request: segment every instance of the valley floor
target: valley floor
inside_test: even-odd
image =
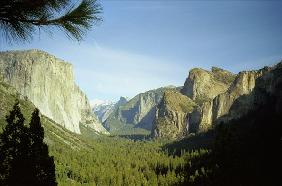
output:
[[[81,140],[86,142],[87,146],[79,149],[72,149],[64,144],[49,145],[50,154],[55,157],[57,180],[60,185],[151,185],[176,185],[182,181],[183,177],[181,174],[181,170],[185,163],[184,156],[176,156],[170,155],[161,148],[165,143],[158,141],[147,141],[139,140],[135,141],[130,139],[114,136],[109,137],[103,136],[89,136],[87,137],[82,137]]]

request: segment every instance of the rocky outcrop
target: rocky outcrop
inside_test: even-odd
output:
[[[189,97],[193,100],[200,104],[201,104],[206,101],[208,101],[212,99],[218,95],[218,94],[223,93],[226,91],[234,79],[235,75],[228,71],[220,69],[220,68],[213,67],[211,71],[204,70],[199,68],[195,68],[190,71],[188,77],[185,82],[182,91],[181,89],[181,93]]]
[[[271,111],[272,112],[282,113],[281,107],[282,101],[282,61],[276,65],[272,67],[266,67],[260,70],[256,71],[242,72],[238,75],[236,79],[230,88],[227,92],[217,97],[213,100],[214,103],[212,108],[213,112],[212,123],[209,125],[216,125],[220,123],[229,123],[230,120],[235,120],[248,115],[248,114],[261,109],[263,107],[271,104],[271,108],[277,108]],[[269,118],[270,122],[273,118]],[[226,101],[226,106],[223,105]],[[265,122],[267,128],[267,122]]]
[[[152,137],[173,138],[180,138],[188,134],[189,126],[189,113],[191,113],[197,105],[191,99],[184,95],[183,95],[177,91],[171,90],[166,90],[162,99],[159,105],[157,106],[156,115],[154,122],[152,133]]]
[[[227,71],[223,70],[219,68],[213,67],[211,71],[207,71],[202,69],[196,68],[191,70],[188,77],[185,82],[184,86],[181,92],[189,97],[197,103],[198,105],[193,112],[189,114],[188,123],[190,123],[188,130],[190,134],[190,132],[201,132],[206,131],[211,128],[213,123],[228,119],[224,116],[229,114],[229,120],[240,116],[240,115],[244,113],[243,110],[248,110],[248,107],[251,107],[250,103],[250,95],[247,99],[243,99],[243,95],[249,95],[252,91],[255,86],[256,80],[259,76],[260,77],[270,69],[266,68],[256,71],[246,71],[240,72],[237,76]],[[231,107],[236,107],[235,101],[239,102],[238,98],[240,97],[240,108],[237,108],[236,111],[230,112]]]
[[[132,126],[145,129],[150,130],[152,129],[152,125],[155,117],[156,110],[156,106],[161,100],[163,96],[164,91],[168,89],[177,89],[176,87],[168,86],[170,87],[165,87],[153,90],[148,91],[137,95],[126,103],[126,104],[120,106],[113,112],[110,115],[107,119],[103,124],[108,130],[113,131],[119,130],[121,128],[125,126]]]
[[[176,92],[168,94],[170,97],[175,97],[175,103],[170,104],[183,104],[178,100],[177,102],[177,97],[187,104],[181,106],[185,109],[180,109],[172,110],[170,106],[166,106],[167,102],[161,102],[157,108],[159,108],[157,112],[153,130],[152,131],[152,135],[155,137],[178,138],[183,136],[188,133],[193,133],[204,130],[210,127],[210,123],[212,119],[213,114],[212,107],[213,102],[212,101],[216,96],[227,91],[235,77],[235,75],[230,72],[216,67],[212,67],[211,71],[204,70],[199,68],[195,68],[190,71],[188,76],[183,87],[180,91],[182,94]],[[193,106],[191,109],[191,104]]]
[[[244,95],[249,95],[251,94],[256,84],[256,79],[260,77],[268,71],[265,69],[255,71],[245,71],[241,72],[237,75],[235,79],[226,92],[222,93],[217,96],[212,100],[204,103],[202,107],[201,112],[202,118],[200,124],[199,122],[199,127],[200,131],[204,131],[210,128],[213,123],[222,121],[228,119],[224,117],[230,112],[230,108],[236,106],[240,100],[240,108],[236,108],[237,112],[230,113],[229,118],[234,119],[239,117],[244,114],[243,110],[249,110],[252,106],[249,104],[251,97],[250,95],[247,99],[244,99]],[[234,103],[237,101],[235,105]]]
[[[273,67],[266,67],[260,70],[244,71],[236,75],[218,68],[213,67],[211,72],[200,69],[192,69],[181,92],[189,97],[195,102],[192,110],[184,111],[180,109],[171,109],[170,107],[171,103],[163,101],[159,104],[156,115],[155,124],[152,134],[155,137],[178,138],[186,134],[191,133],[203,132],[209,130],[216,124],[238,118],[242,116],[251,110],[257,105],[261,104],[265,100],[267,100],[265,94],[270,94],[273,92],[277,92],[277,87],[274,91],[274,87],[278,86],[278,82],[282,83],[282,62]],[[176,97],[184,99],[182,94],[172,93],[169,97]],[[180,104],[178,101],[174,101],[174,104]],[[189,104],[185,105],[187,109]],[[167,99],[165,96],[163,99]]]
[[[37,50],[30,50],[26,51],[20,51],[0,52],[0,73],[2,76],[3,81],[11,85],[21,94],[25,96],[32,101],[35,106],[40,109],[41,113],[73,132],[80,134],[79,123],[86,123],[90,126],[97,129],[98,132],[107,133],[107,132],[101,125],[93,114],[92,114],[89,102],[86,96],[79,88],[74,81],[73,69],[72,65],[57,58],[45,52]]]
[[[256,72],[258,76],[255,81],[255,85],[250,93],[239,97],[235,100],[233,104],[230,108],[228,113],[222,116],[215,120],[215,124],[222,121],[226,121],[238,118],[244,115],[251,110],[257,109],[256,107],[261,105],[268,104],[267,101],[271,101],[270,98],[275,98],[276,102],[274,104],[277,109],[281,109],[282,97],[282,61],[276,65],[272,67],[266,67]]]

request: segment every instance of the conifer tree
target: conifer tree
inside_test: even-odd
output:
[[[29,185],[52,186],[57,185],[55,175],[55,167],[53,157],[50,157],[48,153],[48,146],[43,142],[44,136],[44,130],[41,124],[39,114],[39,110],[35,109],[32,116],[29,128],[24,125],[24,118],[20,110],[19,102],[17,101],[9,115],[6,117],[7,125],[4,130],[0,137],[0,179],[1,185]]]
[[[17,100],[16,103],[13,107],[13,109],[10,113],[6,118],[7,125],[0,136],[0,152],[1,150],[0,159],[0,178],[3,185],[15,185],[15,181],[21,182],[23,180],[17,178],[22,171],[26,171],[24,169],[26,162],[26,156],[27,154],[29,141],[28,140],[28,129],[24,125],[24,118],[20,110],[19,103]]]
[[[37,29],[40,31],[41,28],[47,30],[46,28],[57,28],[65,32],[68,37],[73,38],[77,40],[81,40],[85,32],[91,28],[93,24],[100,22],[101,20],[100,14],[102,10],[101,6],[94,0],[78,0],[79,4],[74,4],[74,1],[70,0],[0,0],[0,33],[9,41],[28,41],[32,38],[34,34]]]
[[[32,116],[30,123],[29,132],[31,145],[30,148],[31,172],[32,175],[34,179],[32,181],[34,185],[46,186],[57,185],[56,181],[55,172],[55,166],[53,157],[50,157],[48,153],[48,148],[47,144],[45,144],[43,140],[44,138],[44,130],[41,124],[38,108],[33,111]]]

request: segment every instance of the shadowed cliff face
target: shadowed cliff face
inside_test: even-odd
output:
[[[266,67],[256,72],[257,76],[254,83],[254,86],[248,94],[244,94],[236,99],[231,106],[226,114],[223,114],[214,119],[214,123],[216,124],[220,122],[225,122],[230,120],[239,118],[244,115],[251,110],[256,109],[257,106],[260,105],[268,104],[267,101],[269,97],[275,97],[276,101],[276,106],[273,106],[281,111],[281,106],[280,106],[282,99],[282,61],[273,67]]]
[[[245,71],[241,72],[237,75],[235,79],[226,92],[222,93],[217,96],[212,100],[204,103],[201,110],[202,118],[199,124],[200,131],[205,131],[212,127],[212,123],[217,123],[220,121],[217,121],[220,117],[222,121],[225,115],[229,114],[229,119],[234,119],[239,117],[243,114],[248,110],[252,109],[253,105],[251,104],[253,97],[253,89],[256,87],[257,79],[267,74],[272,68],[265,68],[260,70],[254,71]]]
[[[69,130],[76,133],[80,133],[79,124],[81,122],[86,123],[90,126],[96,128],[100,132],[106,132],[105,130],[92,114],[88,99],[75,83],[74,78],[72,65],[54,57],[45,52],[37,50],[30,50],[26,51],[0,52],[0,71],[3,81],[13,86],[18,92],[31,100],[35,106],[39,108],[42,114],[43,114]]]
[[[212,128],[214,124],[227,121],[234,119],[239,118],[250,110],[254,108],[256,104],[262,103],[265,99],[264,95],[260,92],[273,92],[278,80],[282,78],[281,67],[281,62],[273,67],[266,67],[260,70],[248,71],[244,71],[235,76],[231,73],[218,68],[213,68],[211,72],[200,69],[193,69],[191,70],[182,90],[181,93],[186,95],[193,101],[194,105],[193,109],[185,112],[182,110],[174,110],[174,114],[170,114],[171,110],[167,102],[161,102],[157,108],[162,108],[157,111],[155,122],[155,126],[152,131],[152,135],[155,137],[160,137],[164,136],[170,138],[182,137],[189,133],[203,132]],[[174,121],[180,121],[181,124],[185,123],[187,127],[178,128],[179,130],[174,130],[176,125]],[[179,94],[179,93],[171,93],[170,97],[178,97],[179,99],[184,96]],[[186,105],[186,108],[191,107],[191,103]],[[183,114],[183,117],[179,117],[179,114]],[[167,117],[170,120],[168,123]]]

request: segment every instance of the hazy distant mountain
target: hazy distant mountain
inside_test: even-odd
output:
[[[147,130],[151,130],[153,121],[155,117],[156,105],[161,101],[164,91],[170,89],[180,90],[180,87],[169,86],[168,87],[164,87],[153,90],[148,91],[137,95],[126,103],[117,107],[108,117],[103,123],[106,129],[110,131],[116,131],[124,127],[131,127],[142,128]]]
[[[91,108],[93,108],[97,107],[101,105],[109,105],[115,102],[108,100],[107,100],[93,99],[95,100],[91,100],[90,103]]]
[[[127,98],[121,96],[118,102],[107,101],[109,100],[104,101],[100,100],[95,102],[94,101],[92,105],[93,111],[97,116],[100,122],[104,122],[114,110],[120,106],[121,106],[127,103]]]

